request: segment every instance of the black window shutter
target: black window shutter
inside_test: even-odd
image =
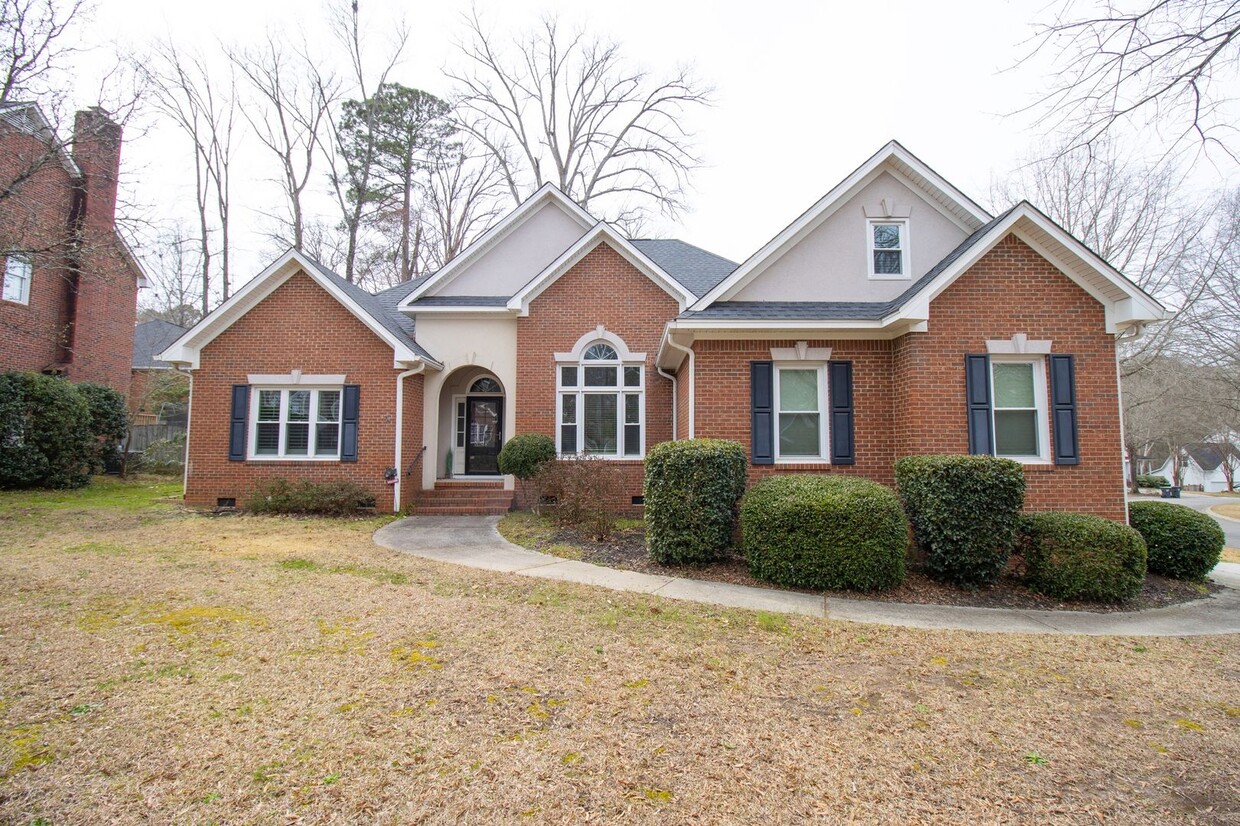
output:
[[[769,361],[752,361],[751,369],[751,463],[757,465],[774,464],[773,362]]]
[[[1080,463],[1075,390],[1075,380],[1074,359],[1073,355],[1049,355],[1052,412],[1054,464],[1073,465]]]
[[[829,361],[828,366],[831,454],[832,464],[850,465],[855,463],[852,370],[852,361]]]
[[[360,385],[345,385],[343,389],[342,417],[341,422],[341,461],[348,462],[356,462],[358,458],[358,430]]]
[[[248,412],[249,386],[242,384],[232,386],[231,410],[229,430],[229,450],[228,457],[229,461],[244,461],[246,457],[248,430]]]
[[[993,455],[993,428],[991,411],[990,360],[988,355],[965,355],[969,452],[973,454]]]

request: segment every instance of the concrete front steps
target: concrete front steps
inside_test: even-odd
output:
[[[434,489],[420,491],[409,510],[410,515],[502,515],[512,509],[514,491],[504,489],[503,481],[441,480],[437,480]]]

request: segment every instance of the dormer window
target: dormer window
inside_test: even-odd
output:
[[[876,279],[905,279],[910,278],[908,252],[908,225],[906,220],[882,219],[872,219],[867,222],[869,249],[869,277]]]

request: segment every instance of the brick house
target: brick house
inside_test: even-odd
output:
[[[255,480],[269,476],[354,480],[374,490],[381,509],[481,511],[511,502],[511,481],[498,477],[496,455],[507,436],[534,431],[552,436],[563,455],[585,452],[618,463],[625,481],[621,508],[638,508],[644,455],[652,444],[673,438],[716,437],[739,440],[750,454],[750,477],[792,472],[860,474],[891,485],[895,459],[915,453],[989,453],[1017,458],[1026,469],[1031,509],[1063,508],[1125,519],[1116,342],[1165,315],[1157,302],[1027,202],[993,217],[901,146],[892,141],[739,266],[679,240],[629,240],[549,186],[541,188],[440,271],[371,296],[300,253],[289,251],[160,356],[193,372],[186,500],[203,508],[242,501]]]
[[[122,129],[98,108],[78,112],[69,147],[57,136],[38,107],[31,103],[12,103],[0,108],[0,215],[0,254],[3,258],[3,287],[0,293],[0,371],[18,370],[61,374],[73,381],[99,382],[127,394],[129,388],[137,293],[146,282],[139,264],[115,230],[115,212]]]

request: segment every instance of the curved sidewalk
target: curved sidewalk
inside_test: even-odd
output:
[[[552,556],[507,543],[495,529],[500,517],[448,516],[415,516],[392,522],[374,533],[374,542],[383,547],[433,560],[490,570],[730,607],[811,615],[837,620],[932,629],[952,629],[1007,633],[1161,636],[1179,636],[1240,633],[1240,565],[1221,563],[1212,574],[1214,581],[1230,587],[1213,598],[1142,612],[1104,613],[958,607],[830,598],[809,594],[625,571]]]

